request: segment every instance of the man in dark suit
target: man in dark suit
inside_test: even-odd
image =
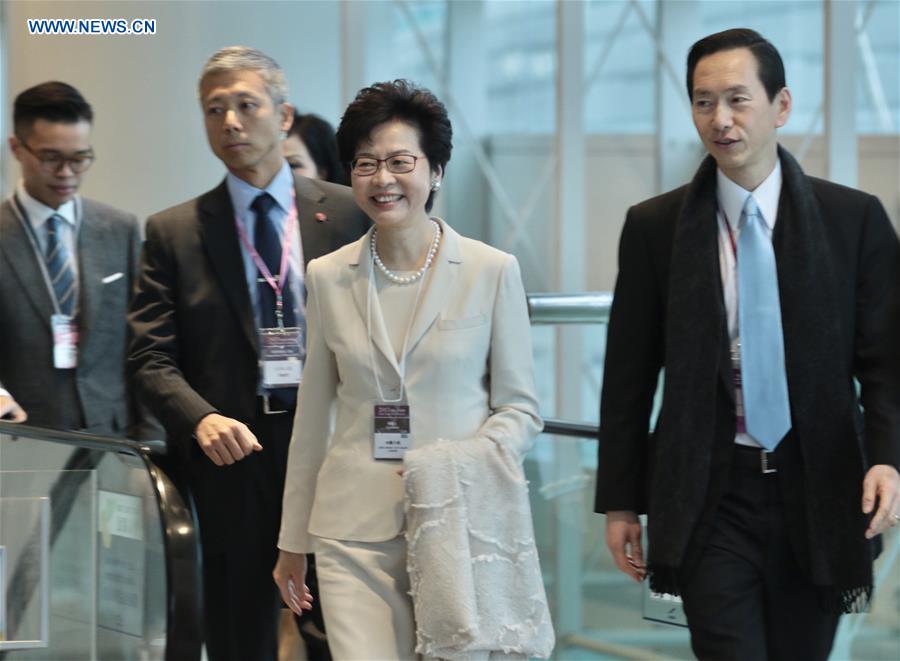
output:
[[[209,145],[229,171],[223,183],[197,198],[152,216],[148,221],[141,275],[130,318],[135,337],[129,362],[142,395],[167,429],[171,448],[182,456],[186,479],[197,504],[204,564],[205,636],[209,659],[275,659],[279,598],[271,575],[276,559],[282,495],[297,383],[301,377],[304,306],[304,264],[361,236],[367,227],[347,188],[292,175],[280,147],[293,118],[282,70],[266,54],[244,47],[230,47],[215,53],[202,70],[199,89]]]
[[[8,392],[0,394],[0,415],[12,420],[61,429],[157,439],[162,431],[140,416],[129,395],[125,374],[128,328],[125,315],[137,272],[141,233],[135,216],[77,194],[82,178],[94,159],[91,138],[93,113],[90,105],[75,88],[61,82],[46,82],[23,91],[14,101],[14,134],[8,138],[10,147],[21,168],[22,176],[13,195],[0,206],[0,360],[0,382]]]
[[[790,116],[791,100],[778,50],[752,30],[734,29],[707,37],[693,45],[688,58],[687,83],[695,126],[709,154],[689,185],[631,207],[621,236],[619,273],[610,320],[602,401],[596,510],[607,514],[606,540],[618,567],[638,581],[649,575],[652,590],[682,595],[695,655],[705,659],[826,659],[840,614],[864,607],[872,595],[872,565],[880,533],[897,522],[900,505],[900,424],[897,351],[898,241],[881,204],[871,195],[806,176],[791,155],[777,144],[776,131]],[[659,369],[665,368],[662,408],[654,431],[647,436]],[[648,563],[643,560],[640,513],[648,514]]]

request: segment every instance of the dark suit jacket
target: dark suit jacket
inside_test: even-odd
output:
[[[688,312],[670,304],[673,246],[690,187],[685,186],[630,208],[621,237],[618,279],[609,323],[602,400],[596,511],[629,510],[648,514],[651,530],[651,565],[653,553],[654,505],[668,500],[666,529],[685,529],[690,541],[680,567],[689,570],[701,549],[705,533],[729,474],[735,429],[734,396],[717,253],[714,186],[696,203],[710,232],[704,249],[693,255],[697,273],[717,281],[718,305]],[[879,463],[897,466],[900,461],[900,423],[898,419],[896,359],[881,335],[891,288],[897,281],[897,238],[879,201],[870,195],[800,174],[810,187],[822,221],[824,250],[834,272],[836,318],[821,321],[839,326],[844,341],[831,347],[843,368],[840,385],[858,416],[856,451],[839,458],[855,470]],[[658,463],[660,429],[684,422],[684,413],[665,398],[655,432],[649,433],[651,410],[660,370],[670,364],[675,353],[699,355],[718,352],[718,371],[711,374],[709,386],[714,404],[707,423],[714,439],[709,451],[687,467]],[[836,412],[798,407],[795,392],[815,392],[819,385],[792,359],[807,338],[794,336],[789,321],[807,312],[785,307],[785,288],[790,286],[782,277],[795,253],[783,235],[784,188],[774,238],[785,323],[785,350],[795,429],[804,428],[814,415],[821,429]],[[802,562],[811,540],[802,538],[807,514],[798,443],[783,442],[785,461],[786,504],[797,534],[795,541]],[[667,345],[667,329],[676,322],[712,326],[719,346]],[[695,505],[681,500],[678,493],[657,493],[670,472],[684,470],[700,486],[706,501]],[[861,478],[854,492],[835,495],[857,506],[861,500]],[[851,385],[854,376],[861,382],[864,422]],[[837,443],[825,433],[817,440],[825,454]],[[684,402],[700,396],[687,392]],[[691,320],[672,317],[691,314]]]
[[[106,434],[159,438],[160,429],[140,418],[128,395],[125,364],[128,340],[127,307],[137,273],[140,232],[136,217],[95,201],[83,198],[83,218],[77,241],[79,266],[79,323],[80,333],[77,369],[63,370],[53,368],[53,344],[50,323],[53,305],[31,243],[11,200],[5,201],[0,208],[0,323],[0,381],[29,415],[28,424]]]
[[[226,469],[216,467],[199,449],[192,435],[199,420],[213,411],[253,426],[258,413],[257,385],[259,376],[257,331],[230,197],[225,182],[197,198],[148,218],[140,277],[129,317],[134,336],[129,362],[142,398],[166,428],[170,448],[187,463],[187,478],[197,497],[207,540],[219,537],[219,527],[228,525],[214,495],[220,491],[246,488],[252,456]],[[304,259],[308,262],[360,237],[369,223],[356,206],[348,188],[295,175],[295,189]],[[268,452],[287,453],[287,438],[282,439]],[[289,420],[284,435],[291,434]],[[260,439],[265,448],[270,439]],[[267,488],[278,489],[274,482]]]

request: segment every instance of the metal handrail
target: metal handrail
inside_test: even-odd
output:
[[[4,434],[13,438],[24,437],[42,441],[47,441],[77,447],[95,450],[118,452],[123,452],[137,456],[148,455],[165,455],[167,450],[165,441],[161,440],[135,441],[124,438],[101,435],[78,431],[67,431],[59,429],[16,423],[0,421],[0,434]]]
[[[602,324],[608,322],[613,297],[610,292],[583,292],[570,294],[564,293],[531,293],[527,295],[529,314],[532,325],[589,324]],[[598,426],[587,423],[553,419],[544,419],[544,434],[596,439],[598,435]]]
[[[609,292],[583,292],[570,294],[560,293],[532,293],[527,295],[529,314],[532,325],[585,324],[599,324],[608,322],[613,295]]]
[[[579,423],[562,420],[552,419],[545,419],[544,424],[543,433],[547,434],[572,437],[580,438],[597,439],[599,431],[599,426],[586,423]]]

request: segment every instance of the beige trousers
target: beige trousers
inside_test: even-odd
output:
[[[356,660],[400,660],[415,659],[415,627],[412,601],[409,595],[409,580],[406,568],[406,540],[402,535],[385,542],[354,542],[315,537],[315,549],[319,591],[330,650],[335,661]]]

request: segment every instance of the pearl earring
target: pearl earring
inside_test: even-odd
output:
[[[441,181],[437,179],[433,179],[431,183],[431,191],[436,192],[440,189],[441,185]]]

